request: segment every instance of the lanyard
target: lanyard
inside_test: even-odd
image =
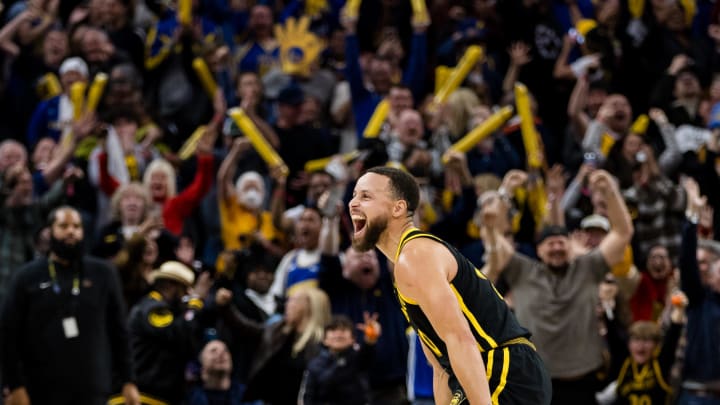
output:
[[[51,278],[53,286],[53,291],[57,294],[59,294],[61,290],[57,277],[55,266],[53,261],[49,260],[48,268],[49,274]],[[76,270],[73,280],[71,292],[73,296],[78,296],[80,292],[79,272]]]

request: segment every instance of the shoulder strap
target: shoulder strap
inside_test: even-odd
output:
[[[404,233],[401,237],[395,257],[395,262],[398,259],[402,249],[406,244],[408,242],[414,239],[424,237],[428,238],[433,239],[439,242],[444,243],[440,238],[429,233],[420,230],[416,228],[411,228]]]

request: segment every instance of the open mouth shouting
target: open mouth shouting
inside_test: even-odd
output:
[[[351,217],[354,228],[354,233],[352,237],[357,238],[362,236],[364,232],[366,227],[367,221],[366,217],[358,214],[353,214]]]

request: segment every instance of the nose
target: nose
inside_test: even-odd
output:
[[[357,199],[356,195],[355,197],[352,197],[348,204],[349,208],[351,209],[358,206],[359,204],[357,200]]]

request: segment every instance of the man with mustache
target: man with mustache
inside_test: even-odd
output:
[[[453,247],[440,239],[416,228],[413,222],[413,213],[418,208],[419,192],[415,179],[404,171],[386,167],[377,167],[369,170],[357,180],[349,208],[354,227],[353,246],[356,250],[365,251],[376,247],[394,263],[394,275],[396,290],[403,312],[421,339],[426,356],[433,366],[435,402],[441,404],[531,404],[545,405],[550,403],[550,381],[540,358],[529,340],[530,333],[519,325],[516,319],[490,281]]]
[[[628,266],[612,267],[623,261],[625,250],[632,237],[633,225],[615,179],[605,170],[596,170],[589,177],[588,182],[591,190],[602,194],[606,203],[610,230],[595,249],[576,257],[571,256],[571,246],[566,228],[559,226],[547,226],[541,232],[537,242],[537,251],[540,261],[536,261],[516,252],[510,242],[504,238],[496,221],[506,215],[506,199],[495,196],[483,209],[483,240],[489,253],[485,269],[489,279],[494,280],[501,275],[512,291],[515,314],[520,322],[528,327],[538,345],[538,351],[548,366],[553,386],[553,404],[596,404],[594,394],[598,380],[596,373],[603,364],[603,344],[595,311],[598,303],[598,287],[612,268],[614,276],[625,277],[628,271]]]
[[[83,256],[83,244],[84,236],[80,214],[74,208],[63,206],[50,213],[51,243],[49,258],[37,259],[15,273],[4,302],[0,326],[0,332],[4,340],[2,348],[3,385],[11,391],[6,403],[14,405],[69,404],[105,405],[113,389],[112,382],[115,375],[122,384],[122,394],[127,404],[140,405],[139,396],[131,370],[124,303],[116,274],[105,262]]]

